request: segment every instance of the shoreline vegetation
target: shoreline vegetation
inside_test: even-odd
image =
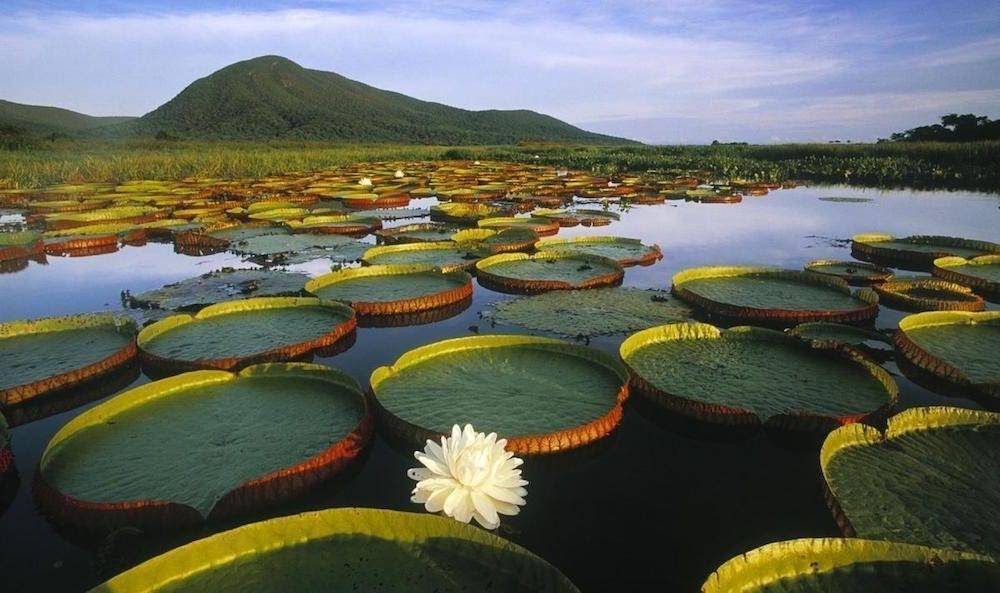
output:
[[[403,160],[492,160],[527,162],[584,170],[607,176],[649,171],[679,175],[691,171],[710,171],[716,178],[779,182],[787,180],[879,187],[907,187],[926,189],[1000,191],[1000,141],[960,142],[886,142],[871,144],[827,144],[639,146],[604,146],[545,143],[502,146],[440,146],[283,141],[235,141],[59,139],[27,148],[0,151],[0,188],[32,189],[60,183],[121,182],[136,180],[177,180],[193,177],[226,180],[263,177],[294,172],[309,172],[356,162]]]

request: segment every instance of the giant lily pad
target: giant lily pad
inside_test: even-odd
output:
[[[474,223],[480,219],[498,216],[503,213],[502,209],[492,205],[480,203],[444,203],[435,205],[430,208],[430,216],[432,220],[449,222],[466,223]]]
[[[938,279],[922,278],[924,279],[893,280],[875,286],[874,290],[879,296],[880,304],[897,309],[911,311],[936,311],[945,310],[968,311],[982,311],[986,306],[982,298],[972,292],[970,288],[950,282]]]
[[[500,323],[519,325],[530,329],[551,332],[574,337],[587,337],[605,334],[625,333],[666,323],[688,320],[692,310],[666,292],[633,288],[614,287],[580,291],[552,291],[533,296],[498,302],[495,306],[495,310],[489,317]]]
[[[424,241],[435,242],[447,240],[457,231],[459,227],[443,223],[419,223],[404,225],[378,231],[375,234],[379,242],[387,244],[407,243]]]
[[[148,326],[139,333],[137,341],[144,370],[161,375],[184,370],[213,369],[233,370],[262,362],[293,360],[319,349],[333,346],[350,335],[356,326],[354,311],[342,304],[313,298],[269,297],[224,302],[204,308],[195,315],[175,315]]]
[[[821,450],[821,467],[832,497],[831,505],[838,522],[848,535],[984,553],[996,557],[1000,552],[1000,414],[955,408],[932,407],[909,409],[889,419],[885,434],[869,426],[858,424],[841,428],[828,436]]]
[[[45,216],[45,225],[48,230],[60,230],[92,225],[119,223],[138,223],[149,222],[161,218],[166,218],[170,210],[153,207],[143,206],[121,206],[76,213],[54,214]]]
[[[818,343],[810,344],[776,331],[746,326],[723,330],[703,323],[677,323],[652,328],[633,334],[620,347],[621,356],[632,372],[634,384],[643,395],[670,410],[702,421],[734,425],[766,425],[786,429],[825,432],[841,424],[877,417],[897,401],[898,389],[889,374],[860,354]]]
[[[768,544],[731,559],[718,568],[702,585],[701,593],[843,593],[848,591],[871,593],[963,593],[969,591],[986,591],[1000,588],[1000,564],[983,555],[901,543],[859,539],[824,538],[820,539],[801,539]]]
[[[382,227],[381,218],[363,217],[352,215],[323,215],[319,216],[308,216],[299,221],[288,221],[285,225],[294,233],[323,233],[347,235],[364,235]]]
[[[936,390],[957,395],[1000,398],[1000,358],[996,355],[1000,350],[1000,311],[975,312],[926,312],[907,316],[901,320],[894,340],[901,370],[913,379]]]
[[[959,257],[950,257],[934,259],[932,273],[936,276],[948,281],[969,287],[991,301],[1000,302],[1000,255],[987,255],[966,259]]]
[[[609,258],[618,261],[622,266],[643,265],[650,265],[662,258],[662,251],[658,245],[645,246],[641,240],[608,236],[587,236],[583,237],[543,239],[535,244],[536,249],[543,252],[554,251],[570,251]]]
[[[523,548],[483,530],[443,517],[378,509],[338,508],[278,518],[248,525],[187,544],[148,561],[95,588],[91,593],[174,593],[216,591],[231,587],[263,593],[310,593],[318,591],[405,591],[415,593],[458,593],[462,591],[488,591],[528,593],[579,593],[572,583],[555,568]]]
[[[395,220],[413,218],[419,218],[428,216],[430,212],[429,209],[421,208],[380,208],[368,210],[360,210],[353,213],[359,217],[367,217],[378,218],[382,220]]]
[[[861,289],[853,293],[843,280],[800,271],[761,267],[704,267],[684,270],[673,277],[673,294],[713,316],[764,325],[787,326],[809,321],[858,322],[873,319],[878,311],[878,296],[869,289]]]
[[[788,333],[808,341],[818,341],[828,343],[832,345],[844,345],[857,348],[880,359],[886,359],[892,354],[892,347],[887,337],[877,331],[849,325],[823,322],[812,322],[798,325],[788,330]]]
[[[478,220],[477,224],[479,228],[494,229],[527,228],[532,230],[541,237],[552,235],[558,233],[560,226],[559,222],[542,218],[518,217],[491,217]]]
[[[173,529],[210,519],[245,513],[290,498],[338,472],[366,446],[371,436],[371,420],[361,389],[348,375],[326,366],[295,363],[251,366],[238,374],[222,371],[197,371],[142,385],[117,396],[77,416],[55,434],[42,455],[36,478],[36,492],[39,503],[55,520],[91,528],[110,529],[125,525],[154,529]]]
[[[358,193],[356,194],[344,194],[337,196],[347,208],[354,210],[366,210],[382,208],[404,207],[409,204],[410,198],[407,193],[380,194],[374,193]]]
[[[472,228],[459,231],[453,234],[451,239],[459,243],[474,245],[477,250],[482,250],[493,254],[532,250],[539,237],[535,231],[529,228],[519,227],[512,227],[498,230],[483,228]]]
[[[137,330],[134,322],[127,318],[104,314],[92,314],[6,322],[0,324],[0,406],[14,405],[59,389],[68,388],[120,368],[130,362],[136,354],[135,338]]]
[[[559,251],[539,253],[531,256],[521,253],[507,253],[495,255],[481,260],[476,264],[477,276],[480,283],[488,288],[502,292],[525,293],[536,293],[551,290],[582,289],[616,285],[621,283],[625,271],[615,260],[572,252]]]
[[[295,295],[301,291],[303,286],[309,277],[304,274],[270,270],[225,268],[128,297],[130,304],[134,307],[179,310],[199,307],[237,298]]]
[[[463,271],[444,272],[430,265],[378,265],[359,268],[342,269],[310,280],[305,286],[306,291],[321,298],[349,303],[360,315],[395,315],[419,312],[455,304],[471,297],[472,291],[471,275]]]
[[[16,232],[6,232],[0,233],[0,261],[6,261],[26,258],[41,253],[44,248],[41,234],[33,231],[20,231]]]
[[[892,271],[886,268],[869,263],[849,261],[831,260],[814,260],[805,265],[805,270],[812,272],[841,278],[851,285],[856,286],[868,286],[889,280],[895,275]]]
[[[520,453],[548,453],[581,446],[608,435],[620,421],[623,403],[627,395],[627,374],[619,362],[599,351],[549,338],[507,335],[487,335],[447,340],[420,347],[405,354],[391,366],[377,368],[370,378],[378,410],[390,431],[406,440],[418,443],[449,431],[452,425],[470,423],[480,430],[494,432],[508,440],[508,450]]]
[[[1000,254],[1000,244],[988,242],[954,237],[918,235],[900,238],[885,234],[872,233],[857,235],[852,238],[852,255],[857,258],[878,263],[885,262],[896,266],[919,270],[930,270],[935,259],[948,256],[971,257],[989,254]]]
[[[477,261],[483,257],[484,253],[478,251],[472,246],[451,241],[422,242],[373,247],[367,250],[362,257],[362,265],[396,265],[419,264],[437,267],[444,271],[463,270],[467,271],[473,269]]]
[[[237,253],[279,264],[287,264],[302,263],[321,258],[329,258],[334,261],[348,262],[358,260],[368,246],[360,241],[336,234],[297,234],[293,235],[261,235],[248,238],[239,242],[230,244],[230,248]]]

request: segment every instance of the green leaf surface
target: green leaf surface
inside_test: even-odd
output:
[[[624,333],[667,323],[690,319],[691,309],[667,292],[617,287],[595,289],[583,291],[554,291],[497,303],[491,318],[500,323],[518,325],[531,329],[571,336],[592,336],[604,334]]]
[[[575,428],[601,418],[616,405],[619,390],[624,381],[624,372],[615,361],[606,361],[590,349],[555,340],[522,336],[487,336],[441,341],[408,353],[391,367],[381,367],[372,374],[372,387],[380,405],[395,417],[434,433],[447,433],[454,424],[471,423],[479,431],[494,432],[505,438],[542,434]]]
[[[828,417],[851,416],[875,411],[893,401],[895,393],[876,375],[875,368],[824,349],[815,348],[780,332],[746,326],[723,330],[701,323],[681,323],[652,328],[633,335],[621,345],[622,358],[640,377],[665,394],[702,403],[749,410],[764,421],[776,415],[806,413]]]
[[[92,593],[175,593],[236,590],[264,593],[311,593],[319,591],[404,591],[408,593],[449,593],[494,591],[508,593],[579,593],[575,586],[555,568],[523,548],[480,529],[438,516],[373,509],[342,508],[300,514],[251,524],[188,544],[148,561],[94,589]]]
[[[217,370],[187,373],[138,387],[85,412],[55,436],[41,459],[40,469],[48,483],[64,494],[85,501],[108,503],[141,500],[161,500],[187,504],[206,516],[221,497],[244,482],[305,461],[346,437],[359,423],[364,413],[360,388],[340,372],[316,365],[257,365],[238,375]]]
[[[287,295],[298,293],[309,278],[304,274],[270,270],[225,268],[132,296],[131,301],[135,306],[174,310],[197,307],[236,298],[242,298]]]
[[[886,432],[862,425],[846,426],[831,433],[822,446],[821,463],[828,486],[853,529],[861,537],[980,552],[996,557],[1000,552],[1000,414],[944,407],[938,408],[913,408],[890,418]]]
[[[824,538],[783,541],[765,545],[729,560],[707,579],[700,590],[704,593],[958,593],[996,590],[1000,585],[1000,565],[985,556],[947,550],[899,543],[857,539]]]

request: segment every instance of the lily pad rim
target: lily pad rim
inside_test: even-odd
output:
[[[173,549],[152,558],[116,576],[92,589],[90,593],[146,591],[181,575],[195,573],[218,565],[219,558],[223,557],[230,561],[259,554],[261,541],[269,540],[268,550],[303,545],[304,541],[328,538],[341,534],[362,535],[414,542],[433,537],[460,538],[516,554],[538,568],[544,568],[551,574],[552,582],[567,593],[580,592],[559,569],[521,546],[492,534],[447,518],[426,514],[384,509],[353,507],[340,507],[300,513],[247,524],[203,538]],[[402,520],[409,526],[406,539],[399,527]]]
[[[995,564],[995,560],[986,555],[898,542],[852,538],[802,538],[766,544],[732,558],[721,565],[706,579],[701,588],[702,593],[724,593],[734,591],[747,591],[745,587],[753,585],[755,591],[763,589],[767,585],[796,577],[832,572],[859,562],[869,562],[873,563],[909,561],[922,566],[942,562],[969,560]],[[822,569],[816,566],[818,556],[822,561]]]
[[[620,360],[601,350],[554,338],[522,334],[483,334],[442,340],[414,348],[404,353],[394,362],[374,369],[369,378],[370,394],[381,417],[387,418],[386,427],[392,432],[414,437],[410,440],[422,442],[429,438],[437,438],[443,435],[413,424],[385,409],[379,401],[378,388],[381,383],[406,368],[418,365],[434,358],[465,350],[517,346],[530,346],[545,350],[557,351],[563,355],[578,357],[599,365],[606,371],[613,373],[621,382],[614,405],[602,416],[585,424],[542,434],[518,435],[499,435],[508,440],[507,449],[518,454],[532,455],[553,453],[583,446],[604,437],[616,427],[621,419],[623,405],[629,396],[629,372]]]
[[[63,494],[45,478],[45,469],[60,447],[75,434],[97,425],[105,424],[109,419],[148,403],[194,388],[229,383],[244,378],[262,377],[277,378],[283,377],[306,378],[328,382],[357,395],[363,414],[353,431],[339,441],[332,443],[322,451],[291,466],[280,468],[253,478],[235,487],[217,501],[208,516],[202,516],[202,520],[211,518],[221,504],[232,494],[242,489],[308,471],[320,460],[329,457],[352,457],[360,453],[356,449],[357,441],[366,442],[371,434],[371,408],[359,383],[344,371],[326,365],[296,362],[282,363],[266,363],[249,366],[237,372],[221,370],[198,370],[180,374],[143,384],[120,393],[79,414],[64,425],[52,436],[40,456],[36,473],[36,489],[50,490],[58,495],[60,508],[54,510],[61,514],[79,509],[87,513],[109,513],[134,511],[136,507],[152,507],[153,514],[158,514],[156,507],[168,506],[183,509],[201,515],[187,504],[167,500],[141,499],[114,502],[88,501]],[[49,498],[42,495],[41,500]]]

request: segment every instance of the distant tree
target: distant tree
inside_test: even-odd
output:
[[[941,123],[913,128],[905,131],[892,134],[889,140],[906,142],[925,141],[963,142],[989,140],[1000,140],[1000,120],[991,120],[987,117],[970,114],[952,114],[941,116]]]

